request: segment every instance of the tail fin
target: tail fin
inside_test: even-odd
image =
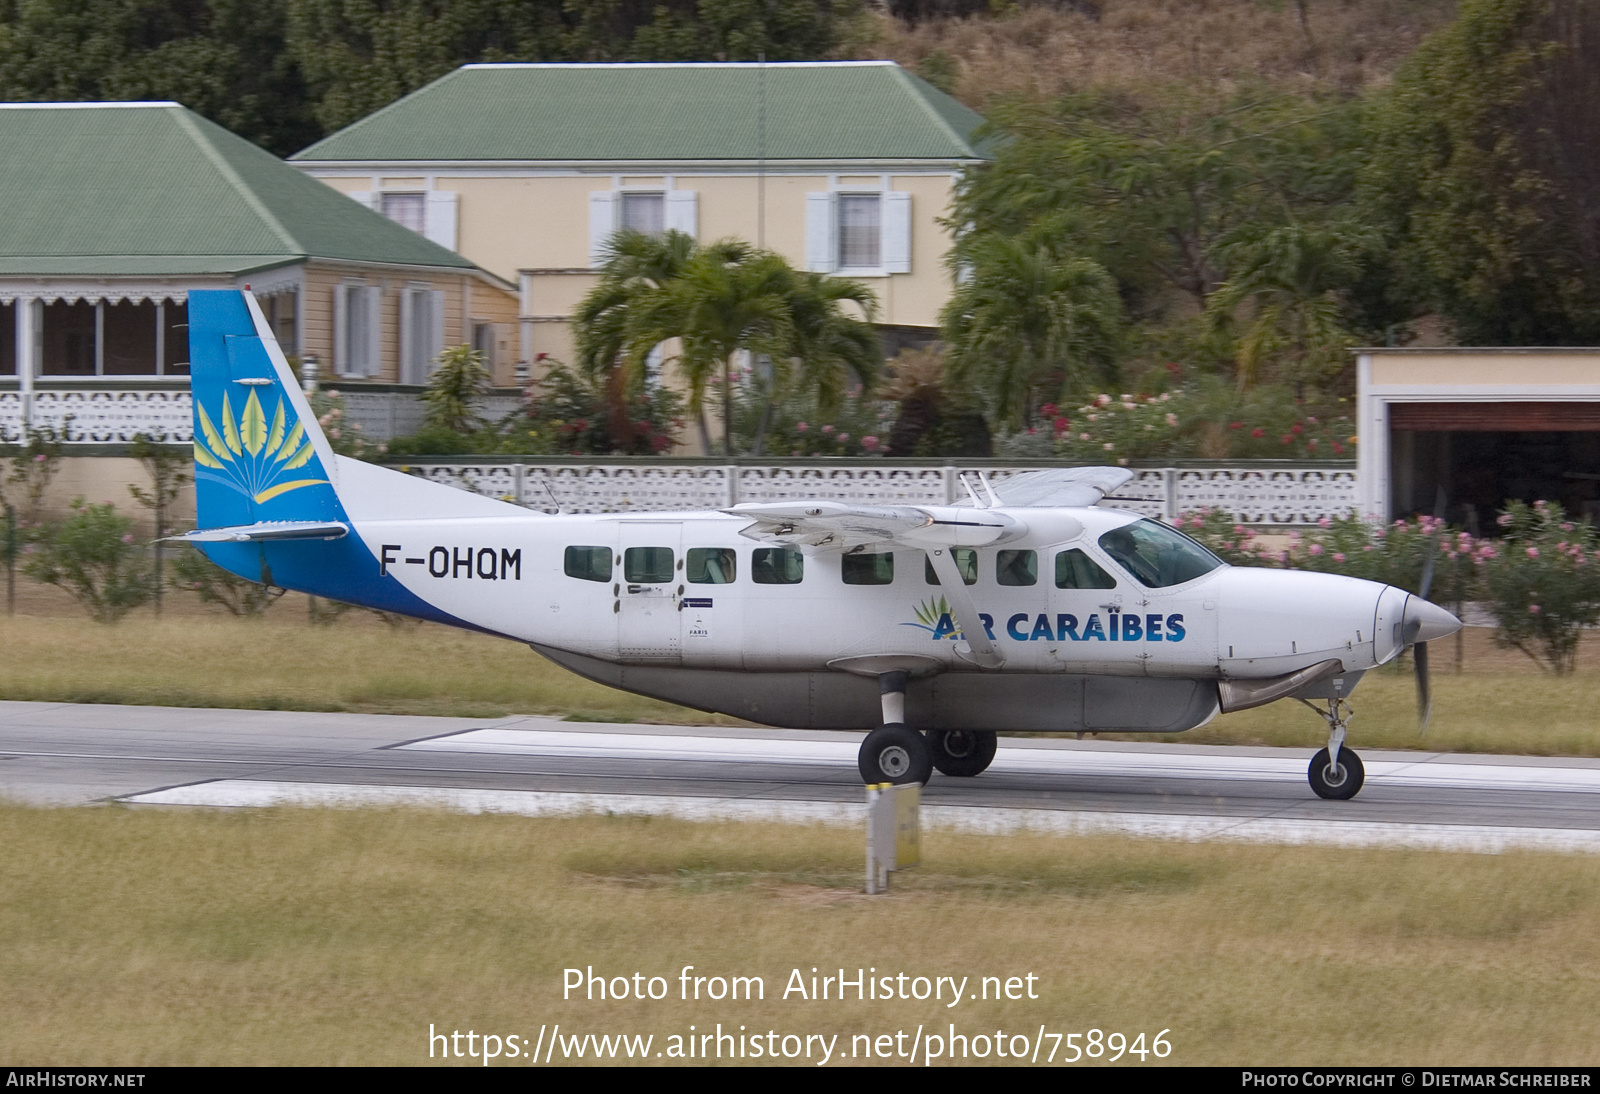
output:
[[[197,517],[200,530],[273,521],[344,521],[347,517],[336,490],[337,461],[252,294],[233,290],[195,290],[188,299]]]

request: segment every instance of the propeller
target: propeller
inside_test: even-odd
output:
[[[1424,622],[1420,614],[1414,619],[1408,609],[1404,636],[1412,647],[1419,711],[1419,738],[1425,735],[1431,716],[1431,691],[1427,641],[1417,641]],[[1436,523],[1432,531],[1417,596],[1424,601],[1428,599],[1434,575],[1439,542],[1446,505],[1445,491],[1442,485],[1437,490],[1434,518]]]

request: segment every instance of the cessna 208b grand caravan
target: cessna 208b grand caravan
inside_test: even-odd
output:
[[[774,726],[870,730],[858,761],[866,782],[924,782],[930,775],[977,776],[995,755],[996,732],[1182,732],[1218,715],[1288,697],[1319,703],[1331,736],[1309,767],[1310,784],[1324,798],[1350,798],[1364,780],[1360,759],[1344,746],[1349,694],[1364,672],[1461,626],[1452,614],[1398,588],[1333,575],[1231,566],[1165,524],[1097,504],[1131,476],[1121,468],[1075,468],[1023,473],[994,488],[980,479],[965,504],[864,506],[824,500],[745,505],[709,512],[553,516],[344,457],[333,453],[252,295],[221,290],[189,294],[198,530],[184,537],[219,565],[246,579],[514,639],[580,675],[625,690]]]

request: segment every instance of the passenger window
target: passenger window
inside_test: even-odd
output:
[[[567,576],[580,579],[601,582],[608,582],[612,581],[613,556],[611,548],[602,546],[569,546],[565,548],[564,563],[564,571]]]
[[[751,576],[754,582],[760,584],[799,584],[803,577],[803,554],[796,548],[759,548],[752,552]]]
[[[996,559],[996,580],[1000,586],[1032,586],[1037,584],[1038,571],[1036,551],[1031,550],[999,550]]]
[[[630,547],[624,551],[624,579],[630,583],[669,583],[673,579],[674,551],[667,547]]]
[[[952,548],[951,553],[965,585],[976,585],[978,572],[977,553],[975,549],[966,548]],[[930,558],[925,555],[925,582],[929,585],[936,585],[940,583]]]
[[[848,585],[888,585],[894,582],[894,556],[892,552],[847,554],[842,557],[841,567],[843,582]]]
[[[687,553],[685,572],[687,582],[697,584],[729,584],[734,582],[736,575],[736,555],[734,550],[722,548],[690,548]]]
[[[1111,589],[1116,587],[1115,579],[1080,549],[1073,549],[1056,554],[1056,587],[1062,589]]]

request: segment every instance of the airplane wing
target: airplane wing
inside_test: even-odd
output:
[[[1127,468],[1113,467],[1076,467],[1023,472],[992,486],[1000,504],[1009,507],[1086,507],[1096,505],[1106,496],[1135,477],[1135,473]],[[974,506],[969,497],[953,504],[965,507]]]
[[[1026,524],[1011,515],[973,508],[894,506],[860,506],[826,500],[793,503],[745,504],[722,511],[753,520],[740,534],[761,542],[850,552],[874,544],[896,544],[925,550],[961,630],[971,660],[984,668],[998,669],[1005,661],[985,632],[973,597],[959,574],[949,548],[986,546],[1018,538],[1027,532]]]
[[[767,543],[847,551],[873,544],[892,543],[913,547],[984,546],[1016,538],[1028,530],[1024,523],[1009,515],[976,509],[952,511],[951,507],[866,506],[830,501],[749,503],[722,510],[730,515],[751,518],[752,523],[740,532],[745,537]]]

